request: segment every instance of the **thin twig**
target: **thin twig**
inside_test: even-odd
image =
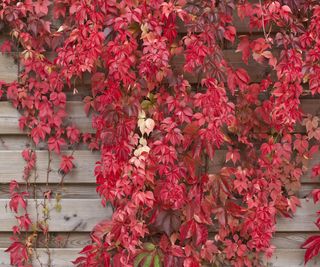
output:
[[[39,219],[39,205],[40,205],[37,198],[37,189],[36,185],[38,176],[37,171],[37,167],[35,163],[34,170],[34,179],[32,184],[33,192],[33,198],[35,202],[36,212],[36,226],[34,230],[35,239],[34,246],[34,250],[36,259],[41,267],[43,267],[43,265],[40,259],[37,249],[38,240],[38,236],[37,232]],[[33,153],[35,153],[35,150],[33,150]]]
[[[262,3],[261,0],[259,0],[259,2],[262,14],[261,13],[262,19],[262,25],[264,36],[266,40],[267,42],[268,40],[268,35],[267,35],[264,23],[264,12],[262,7]]]
[[[49,179],[51,171],[51,160],[52,162],[51,153],[49,149],[48,151],[48,159],[47,168],[46,183],[46,187],[47,193],[50,189],[49,188]],[[48,266],[51,266],[52,264],[51,255],[49,247],[50,236],[48,231],[46,231],[45,236],[45,244],[46,252],[48,256]],[[50,216],[49,211],[49,209],[47,209],[48,204],[47,201],[47,197],[45,197],[44,200],[44,207],[46,211],[44,215],[44,221],[46,225],[48,225],[48,221]]]

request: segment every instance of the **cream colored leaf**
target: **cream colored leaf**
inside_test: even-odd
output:
[[[149,118],[145,121],[145,129],[146,127],[145,131],[148,135],[152,132],[155,126],[155,123],[153,119]]]

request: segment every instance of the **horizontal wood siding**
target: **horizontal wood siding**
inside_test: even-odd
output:
[[[71,261],[75,259],[79,251],[90,242],[89,233],[97,222],[112,216],[112,207],[101,207],[100,199],[96,192],[94,173],[94,166],[99,157],[99,153],[92,153],[83,145],[79,146],[74,153],[75,163],[76,168],[64,178],[64,185],[60,188],[61,175],[58,171],[59,167],[59,159],[54,155],[51,166],[52,170],[47,181],[47,174],[48,153],[46,149],[46,144],[40,143],[37,149],[37,181],[39,189],[45,190],[47,182],[54,191],[60,193],[62,197],[61,203],[57,202],[54,198],[50,201],[50,233],[54,238],[50,244],[54,267],[72,267]],[[9,182],[13,179],[23,183],[22,172],[25,164],[20,152],[30,143],[25,131],[21,132],[18,126],[19,112],[13,108],[10,103],[3,100],[0,104],[0,267],[10,266],[10,260],[8,254],[3,251],[10,244],[11,228],[15,221],[14,215],[10,211],[8,207],[9,189]],[[308,200],[311,191],[320,186],[319,180],[311,180],[309,171],[302,179],[302,185],[298,195],[302,203],[302,207],[298,209],[296,216],[291,219],[278,219],[275,236],[272,243],[277,246],[273,257],[265,262],[270,266],[279,267],[293,267],[304,266],[303,262],[304,250],[300,249],[301,245],[308,236],[317,232],[317,228],[314,224],[318,207]],[[67,122],[72,122],[85,132],[92,132],[91,119],[87,117],[83,109],[82,97],[89,94],[89,85],[91,79],[87,78],[84,85],[79,86],[79,95],[73,95],[71,91],[67,93],[69,100],[67,104],[68,114]],[[247,66],[242,62],[240,53],[235,53],[230,44],[224,51],[225,58],[235,67],[245,68],[250,75],[252,82],[259,81],[270,73],[270,68],[259,64],[251,60]],[[18,66],[11,53],[0,55],[0,80],[11,81],[17,80]],[[309,114],[320,115],[320,99],[301,99],[302,109]],[[225,161],[226,150],[216,151],[215,159],[210,165],[210,172],[215,172]],[[177,55],[171,64],[177,73],[183,73],[183,57]],[[245,33],[250,31],[247,22],[236,17],[237,32]],[[44,263],[47,259],[47,255],[42,243],[40,234],[37,252]],[[31,217],[35,217],[35,200],[29,200],[29,210]],[[198,78],[189,73],[184,73],[191,83],[195,83]],[[307,266],[320,266],[320,258],[310,262]],[[320,155],[316,155],[312,160],[313,164],[320,161]],[[71,148],[64,147],[62,153],[71,154]],[[303,127],[297,125],[296,132],[304,132]],[[180,25],[179,32],[185,32],[185,25]],[[35,194],[39,198],[43,197],[40,190]],[[53,240],[63,240],[61,249],[60,243]],[[262,33],[254,30],[253,34],[258,35]],[[34,266],[39,266],[35,260]],[[58,210],[61,204],[61,211]]]

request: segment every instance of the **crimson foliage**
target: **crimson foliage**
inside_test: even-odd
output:
[[[115,207],[112,219],[99,223],[92,232],[92,244],[84,248],[74,263],[79,266],[178,266],[191,267],[229,264],[233,266],[263,266],[260,255],[272,256],[273,247],[270,242],[275,230],[276,214],[291,218],[300,200],[294,195],[300,185],[300,178],[306,170],[306,162],[319,148],[313,144],[320,140],[318,118],[302,113],[299,99],[304,94],[320,94],[320,8],[315,0],[262,1],[254,4],[244,0],[169,0],[55,0],[31,1],[2,0],[0,6],[1,25],[9,29],[14,41],[6,41],[2,46],[2,52],[21,48],[20,61],[23,68],[19,80],[10,84],[2,83],[2,92],[22,114],[19,127],[28,130],[35,144],[46,140],[49,150],[58,154],[67,144],[75,145],[82,140],[92,149],[101,150],[101,159],[95,167],[97,189],[104,205],[108,203]],[[79,91],[74,87],[89,74],[91,81],[91,95],[84,98],[86,113],[92,113],[92,124],[96,134],[81,133],[75,126],[67,124],[66,90]],[[262,64],[269,71],[259,82],[253,81],[246,69],[232,66],[223,52],[225,46],[241,54],[244,64]],[[22,242],[16,241],[8,248],[14,264],[28,264],[30,253]],[[10,208],[16,213],[19,205],[25,209],[26,192],[18,193],[16,184],[12,183]],[[263,32],[263,35],[238,35],[233,21],[236,16],[246,22],[251,31]],[[313,237],[305,243],[306,261],[319,252],[319,237]],[[213,175],[210,166],[217,161],[217,149],[227,149],[225,162]],[[73,169],[73,155],[62,155],[61,171],[66,174]],[[15,232],[30,227],[26,212],[24,220],[20,220]],[[294,134],[298,122],[306,125],[307,133]],[[26,180],[33,161],[27,157]],[[313,176],[319,176],[319,165],[313,168]],[[319,191],[314,191],[315,200],[319,200]],[[52,17],[60,25],[52,24]],[[49,7],[54,12],[48,15]]]

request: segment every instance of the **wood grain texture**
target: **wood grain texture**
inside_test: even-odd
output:
[[[11,103],[7,102],[0,102],[0,134],[20,134],[22,133],[18,126],[18,121],[20,117],[20,113],[16,109],[12,107]],[[91,118],[87,117],[84,111],[84,104],[79,101],[72,101],[67,103],[67,112],[68,116],[65,121],[67,123],[72,123],[76,125],[81,131],[86,132],[92,132],[93,130],[91,126]]]
[[[222,52],[227,62],[229,62],[232,67],[237,68],[243,68],[247,70],[252,82],[259,82],[269,74],[270,74],[272,70],[268,64],[260,64],[255,61],[251,58],[249,59],[249,63],[247,66],[242,60],[242,53],[237,53],[232,49],[227,49]],[[18,73],[18,67],[13,58],[13,53],[9,53],[4,55],[0,55],[0,80],[3,80],[7,82],[11,82],[17,79]],[[174,71],[181,74],[183,73],[188,80],[192,83],[196,83],[198,81],[198,77],[189,73],[184,73],[183,68],[184,60],[183,56],[179,55],[174,57],[171,64]],[[239,28],[240,32],[244,32],[245,29],[247,29],[247,22],[243,22],[237,19],[235,25]],[[83,84],[90,85],[90,75],[85,75],[85,77],[77,86]],[[46,54],[49,58],[53,57],[54,53],[50,52]],[[67,90],[68,95],[72,96],[71,90]],[[262,32],[259,29],[258,32]],[[79,95],[82,95],[81,91]]]
[[[320,162],[320,152],[314,155],[313,158],[306,161],[308,168],[307,172],[301,177],[301,183],[306,184],[315,184],[320,183],[320,177],[311,178],[311,167]],[[220,149],[222,150],[217,150],[215,151],[215,155],[213,159],[209,164],[209,168],[208,172],[211,173],[217,173],[225,164],[227,150]]]
[[[78,150],[73,153],[75,168],[64,177],[64,183],[95,183],[94,170],[95,162],[100,159],[100,153],[83,150]],[[22,174],[25,163],[20,151],[0,151],[0,183],[9,183],[13,178],[19,182],[23,182]],[[37,159],[37,183],[45,183],[47,180],[47,170],[49,155],[47,151],[36,151]],[[51,156],[52,160],[50,165],[51,169],[49,176],[49,183],[61,183],[62,176],[59,172],[60,158],[52,153]],[[71,155],[72,151],[62,151],[62,154]]]
[[[314,233],[297,232],[289,233],[278,233],[277,232],[272,240],[272,244],[276,246],[276,249],[300,249],[302,244],[304,243],[307,238],[314,234]]]
[[[52,260],[51,265],[53,267],[69,267],[74,266],[71,261],[75,260],[79,255],[78,253],[82,250],[80,249],[51,249],[50,252]],[[3,267],[7,267],[11,266],[10,263],[10,259],[8,254],[3,251],[6,249],[0,248],[0,266]],[[44,266],[48,266],[48,257],[45,249],[37,249],[37,252],[39,256],[39,258],[41,262]],[[34,259],[33,258],[32,266],[34,267],[38,267],[40,266],[38,262]]]
[[[100,199],[62,199],[60,203],[61,205],[61,211],[58,211],[55,207],[57,203],[54,199],[49,202],[50,216],[49,231],[56,232],[70,232],[74,231],[81,232],[90,232],[96,224],[102,220],[111,218],[112,214],[112,209],[110,206],[102,207]],[[0,199],[0,232],[9,232],[12,230],[12,226],[16,223],[15,215],[10,211],[8,206],[9,200],[5,199]],[[33,222],[36,217],[36,204],[34,200],[28,200],[28,211]],[[41,206],[39,209],[40,215],[42,211]]]
[[[314,189],[318,189],[320,188],[320,184],[319,182],[317,183],[302,183],[301,186],[300,190],[297,192],[297,196],[302,199],[312,199],[312,197],[311,193]]]
[[[234,68],[244,68],[248,73],[250,77],[250,82],[258,82],[267,77],[267,75],[271,73],[271,67],[266,64],[260,64],[255,61],[251,58],[249,59],[249,63],[247,66],[242,60],[242,53],[237,53],[233,50],[224,50],[223,53],[225,60]],[[175,73],[179,74],[183,74],[186,79],[191,83],[197,83],[198,77],[192,73],[188,73],[183,71],[183,66],[185,61],[183,55],[176,55],[172,60],[171,66]],[[201,82],[201,74],[199,78]],[[87,83],[89,82],[84,82]]]
[[[91,241],[89,233],[85,232],[71,232],[67,233],[63,232],[50,232],[50,238],[49,247],[54,248],[82,248],[90,243]],[[305,240],[309,237],[315,233],[306,233],[302,232],[286,233],[277,232],[272,240],[272,244],[278,249],[300,249]],[[11,233],[3,232],[0,236],[0,248],[8,247],[11,243],[10,238],[12,235]],[[44,237],[40,232],[38,235],[38,247],[41,248],[45,247]]]
[[[304,265],[303,260],[305,250],[301,249],[280,249],[276,250],[272,258],[264,262],[270,267],[318,267],[320,263],[319,256],[310,262],[306,265]],[[70,248],[68,249],[52,249],[50,250],[53,261],[52,264],[53,267],[68,267],[73,266],[71,262],[76,259],[79,255],[79,249],[74,249]],[[0,248],[0,267],[10,267],[10,260],[8,254],[4,252],[5,248]],[[39,255],[42,262],[47,262],[47,255],[45,249],[36,249]],[[39,266],[37,262],[33,261],[33,266],[35,267]]]
[[[308,263],[308,264],[304,265],[304,256],[305,250],[301,249],[279,249],[274,252],[273,257],[269,260],[266,261],[269,267],[304,267],[302,266],[309,267],[316,267],[320,266],[320,257],[317,257]]]
[[[254,28],[255,29],[249,29],[249,19],[246,18],[242,20],[239,17],[237,14],[237,9],[233,10],[233,20],[232,24],[233,24],[237,31],[237,34],[248,34],[252,33],[255,34],[259,33],[263,33],[263,30]],[[181,20],[178,20],[178,24],[177,22],[178,28],[178,32],[181,33],[185,33],[187,32],[187,28]],[[250,0],[250,3],[257,3],[260,1],[256,0]],[[275,27],[273,27],[273,31],[271,30],[272,33],[275,29]],[[267,28],[267,32],[269,32],[269,28]]]
[[[93,181],[92,184],[85,183],[87,184],[78,183],[80,184],[72,184],[64,183],[63,185],[57,184],[50,184],[49,187],[52,192],[52,198],[55,198],[58,193],[64,199],[100,199],[100,197],[96,191],[96,185]],[[10,198],[10,193],[9,184],[0,184],[0,198],[6,199]],[[37,184],[36,197],[41,198],[43,197],[43,193],[47,191],[48,187],[43,184]]]
[[[91,243],[90,233],[86,232],[68,232],[70,233],[62,232],[50,232],[49,236],[50,236],[49,244],[48,244],[50,248],[72,248],[81,249],[87,245]],[[0,236],[0,248],[4,248],[9,247],[12,242],[10,239],[11,236],[12,238],[12,234],[7,232],[2,232]],[[45,242],[45,238],[43,234],[42,233],[38,233],[37,246],[39,248],[44,248],[46,247]]]
[[[85,232],[71,232],[67,233],[63,232],[50,232],[50,238],[49,247],[54,248],[82,248],[90,243],[91,241],[89,233]],[[272,244],[278,249],[300,249],[305,240],[309,237],[315,233],[296,232],[288,233],[276,232],[272,240]],[[8,247],[11,243],[10,236],[11,238],[12,234],[7,232],[3,232],[0,236],[0,248]],[[38,247],[41,248],[45,247],[44,237],[40,232],[38,235]]]
[[[234,51],[236,49],[223,49],[223,56],[228,63],[234,68],[244,68],[248,73],[250,78],[250,82],[258,82],[267,77],[267,75],[272,73],[271,67],[267,63],[263,64],[257,63],[251,56],[249,59],[249,64],[245,64],[242,59],[242,54]],[[177,55],[172,57],[170,64],[174,73],[177,74],[183,74],[185,79],[186,79],[192,84],[198,83],[198,76],[192,73],[184,72],[183,66],[184,66],[185,59],[183,55]],[[82,87],[89,88],[91,81],[91,73],[85,72],[81,80],[77,80],[75,83],[76,87]],[[44,54],[51,60],[55,57],[55,52],[49,52]],[[277,51],[274,51],[276,56]],[[202,77],[200,76],[200,82]]]
[[[61,212],[56,211],[54,207],[56,203],[54,199],[51,202],[52,210],[50,224],[50,231],[57,232],[62,231],[91,231],[94,225],[101,220],[105,218],[110,218],[112,211],[111,207],[102,208],[99,199],[63,199],[61,203],[62,208]],[[317,232],[318,230],[314,223],[316,219],[316,212],[318,208],[312,201],[301,200],[302,207],[298,208],[296,214],[292,219],[284,218],[278,218],[276,228],[277,232],[301,232],[306,231],[313,232]],[[11,211],[6,208],[9,200],[3,199],[0,202],[0,221],[1,219],[0,231],[10,231],[15,222],[15,218]],[[34,201],[30,200],[29,209],[31,216],[35,217],[35,205]]]
[[[64,199],[71,199],[73,198],[78,199],[82,198],[87,199],[96,199],[100,198],[96,191],[96,185],[94,181],[91,183],[81,183],[77,184],[69,183],[64,183],[62,186],[58,184],[50,184],[50,188],[53,192],[53,198],[58,192],[62,197]],[[297,192],[297,196],[302,199],[305,198],[312,198],[311,195],[312,190],[320,188],[320,183],[316,183],[312,184],[302,184],[301,189]],[[0,184],[0,198],[10,198],[9,184]],[[43,197],[43,194],[47,189],[46,185],[42,184],[38,184],[37,189],[36,196],[39,198]]]
[[[18,126],[18,122],[20,115],[18,111],[8,102],[0,102],[0,134],[4,135],[9,134],[22,134],[22,133]],[[72,123],[79,127],[83,132],[93,132],[91,124],[91,118],[87,117],[84,111],[84,104],[80,101],[68,101],[67,104],[67,110],[68,118],[66,119],[66,123]],[[301,108],[305,113],[309,113],[315,115],[320,115],[320,99],[301,99]],[[298,126],[296,130],[301,132],[303,130],[301,126]]]
[[[86,150],[76,150],[74,153],[74,163],[76,167],[68,174],[64,177],[64,183],[76,183],[91,184],[95,183],[94,170],[95,164],[100,158],[99,152],[93,152]],[[22,173],[25,163],[25,162],[21,156],[21,150],[0,150],[0,183],[9,183],[13,178],[19,182],[23,182]],[[37,158],[37,183],[46,183],[48,161],[49,153],[45,150],[36,150]],[[217,173],[225,163],[226,150],[216,150],[214,159],[209,163],[209,173]],[[51,171],[49,177],[49,183],[60,183],[62,176],[59,172],[60,158],[52,153]],[[311,167],[306,174],[302,176],[302,183],[307,184],[316,184],[320,182],[320,178],[311,178]],[[320,153],[317,153],[310,161],[308,164],[310,167],[319,162],[320,162]],[[62,154],[70,155],[72,151],[62,151]]]
[[[7,82],[11,82],[17,80],[18,74],[18,65],[15,63],[11,53],[5,54],[0,53],[0,80]]]
[[[0,135],[0,151],[5,151],[16,150],[20,151],[25,149],[26,148],[31,148],[39,150],[46,150],[48,149],[47,142],[41,141],[39,143],[35,148],[34,145],[30,137],[31,136],[19,134],[7,134],[5,135]],[[76,146],[77,151],[78,150],[88,150],[88,146],[82,143]],[[62,148],[71,150],[75,149],[74,146],[70,145],[71,146],[65,146]]]
[[[52,238],[50,244],[54,267],[72,267],[71,261],[77,257],[81,248],[90,243],[89,233],[97,222],[111,216],[112,212],[110,207],[102,208],[99,197],[95,191],[94,164],[100,157],[98,152],[93,154],[84,146],[79,146],[74,154],[76,167],[64,180],[64,186],[60,187],[57,183],[62,179],[58,171],[59,167],[59,160],[55,155],[51,165],[52,171],[49,178],[50,188],[62,194],[61,213],[54,210],[55,200],[51,202],[52,209],[50,223],[50,230]],[[13,179],[23,183],[21,176],[25,163],[20,154],[22,149],[31,144],[27,137],[18,127],[18,121],[20,114],[7,102],[0,102],[0,254],[0,267],[11,267],[9,255],[3,251],[10,245],[11,227],[15,221],[13,214],[6,207],[9,196],[9,182]],[[293,219],[278,219],[277,232],[272,243],[278,247],[273,257],[266,262],[269,266],[278,267],[304,267],[303,260],[305,251],[300,248],[301,244],[319,229],[315,228],[316,212],[319,207],[309,201],[302,199],[302,205]],[[71,89],[66,91],[68,102],[67,107],[69,116],[65,122],[76,124],[83,132],[93,132],[91,125],[91,119],[86,117],[81,100],[90,93],[90,75],[85,74],[85,80],[77,84],[78,94],[74,95]],[[248,66],[241,61],[241,53],[233,52],[238,43],[232,44],[226,42],[224,53],[226,60],[235,68],[243,68],[247,70],[252,82],[258,82],[272,72],[269,66],[259,64],[250,59]],[[46,144],[41,143],[37,146],[38,166],[38,186],[37,197],[42,198],[42,191],[46,191],[46,178],[48,155]],[[0,79],[9,82],[14,81],[17,77],[18,67],[11,55],[0,55]],[[310,179],[310,170],[302,179],[302,185],[300,191],[296,193],[300,198],[306,198],[314,188],[320,188],[320,179]],[[253,29],[250,33],[248,20],[241,21],[238,16],[234,15],[234,24],[239,34],[252,34],[256,37],[261,34],[261,30]],[[303,111],[315,115],[320,115],[320,99],[303,99],[301,105]],[[183,68],[184,60],[182,56],[176,56],[172,62],[173,69],[178,73],[183,73],[192,84],[197,82],[197,77],[189,73],[184,73]],[[224,164],[226,151],[218,150],[215,158],[210,167],[210,172],[215,172]],[[41,261],[46,264],[47,258],[45,250],[40,248],[39,252]],[[31,215],[35,216],[35,209],[34,202],[30,199],[29,208]],[[306,265],[306,267],[320,266],[319,258]],[[316,155],[310,162],[310,166],[320,161],[320,155]],[[183,34],[187,30],[181,22],[178,31]],[[294,129],[298,132],[304,132],[304,128],[299,125]],[[38,247],[43,247],[40,234]],[[63,249],[58,241],[65,241]],[[64,150],[72,149],[65,146]],[[40,266],[34,262],[33,266]],[[63,153],[71,153],[70,150]],[[254,0],[250,2],[258,2]]]
[[[301,199],[301,207],[297,208],[297,212],[295,214],[293,218],[278,218],[276,226],[276,231],[281,232],[301,232],[305,231],[314,232],[318,232],[319,230],[315,224],[316,218],[317,218],[317,214],[316,213],[319,208],[319,205],[314,204],[312,200]]]
[[[73,198],[78,199],[82,198],[87,199],[96,199],[100,198],[96,191],[96,185],[93,181],[92,183],[84,183],[86,184],[81,183],[77,184],[69,183],[64,183],[62,186],[58,184],[50,184],[50,189],[54,192],[53,197],[58,193],[60,193],[63,199],[71,199]],[[305,198],[312,198],[311,195],[312,190],[320,188],[320,183],[316,183],[312,184],[302,184],[301,189],[297,192],[297,196],[302,199]],[[1,198],[9,198],[10,196],[9,188],[9,184],[0,184],[0,194]],[[39,198],[43,197],[43,194],[47,189],[46,185],[42,184],[38,184],[37,189],[36,196]]]

